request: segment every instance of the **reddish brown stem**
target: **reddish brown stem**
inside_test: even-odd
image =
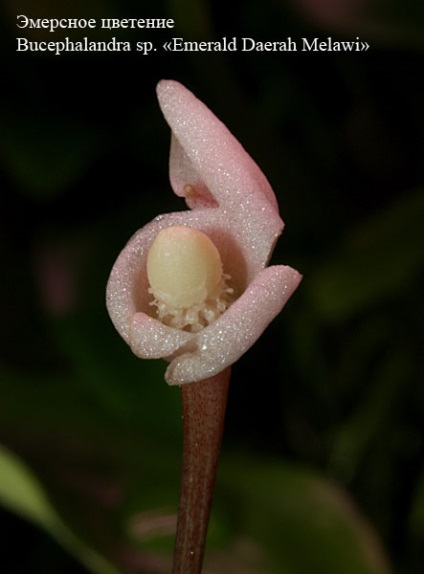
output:
[[[184,438],[182,470],[177,527],[172,574],[197,574],[201,573],[215,479],[221,444],[231,368],[227,368],[222,373],[199,382],[181,385],[184,426]]]

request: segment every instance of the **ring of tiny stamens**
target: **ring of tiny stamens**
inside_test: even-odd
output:
[[[156,312],[157,318],[166,325],[172,327],[188,331],[193,333],[198,332],[218,318],[230,306],[234,299],[234,289],[228,286],[227,281],[231,279],[229,275],[223,274],[220,295],[212,299],[207,299],[203,302],[187,308],[173,308],[155,298],[155,299],[148,304],[157,308]],[[151,288],[148,292],[152,293]]]

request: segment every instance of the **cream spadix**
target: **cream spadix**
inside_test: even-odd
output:
[[[147,258],[147,274],[151,292],[158,310],[158,316],[164,323],[174,327],[198,331],[218,317],[229,306],[228,295],[233,291],[226,286],[220,254],[214,244],[205,233],[191,227],[178,225],[163,229],[157,235],[150,248]]]
[[[174,226],[164,229],[158,233],[148,253],[147,270],[151,291],[157,300],[164,303],[171,308],[186,308],[203,303],[207,299],[215,298],[219,291],[222,277],[222,265],[219,253],[212,241],[203,233],[193,228],[186,226]]]

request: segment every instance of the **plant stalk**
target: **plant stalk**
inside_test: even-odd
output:
[[[201,574],[216,473],[222,438],[231,368],[229,367],[215,376],[198,382],[181,385],[183,424],[183,455],[176,538],[175,543],[172,574]]]

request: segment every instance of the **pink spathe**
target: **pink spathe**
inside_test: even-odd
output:
[[[176,81],[162,80],[157,88],[160,107],[172,131],[170,159],[170,182],[175,193],[186,200],[189,210],[158,216],[134,235],[119,256],[112,270],[107,289],[107,306],[114,325],[135,354],[142,358],[164,358],[170,362],[165,377],[170,385],[199,381],[217,374],[233,363],[251,347],[267,326],[281,310],[301,280],[301,275],[294,269],[282,265],[266,267],[276,241],[284,226],[279,214],[275,196],[265,176],[241,145],[208,108],[183,86]],[[237,299],[219,318],[196,334],[167,326],[153,317],[146,266],[148,250],[160,229],[176,225],[186,225],[202,231],[213,241],[221,256],[224,272],[231,277],[231,286],[235,288]]]

